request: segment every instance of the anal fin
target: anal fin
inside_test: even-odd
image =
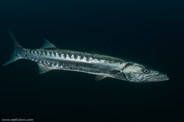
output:
[[[51,69],[47,67],[42,64],[38,64],[40,72],[40,74],[43,74],[50,71]]]

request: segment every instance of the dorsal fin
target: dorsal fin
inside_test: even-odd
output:
[[[56,48],[56,46],[48,40],[46,39],[44,39],[44,43],[41,48],[42,49],[55,48]]]

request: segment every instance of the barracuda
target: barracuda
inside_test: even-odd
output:
[[[101,80],[107,77],[118,79],[126,81],[142,83],[143,82],[153,82],[164,81],[169,80],[169,79],[166,74],[161,73],[157,71],[149,69],[142,65],[137,63],[126,61],[121,59],[103,55],[87,53],[74,51],[67,50],[63,50],[56,48],[56,46],[50,42],[48,40],[44,39],[44,43],[42,47],[39,49],[27,49],[22,47],[16,40],[12,33],[10,32],[11,37],[13,38],[15,49],[12,56],[10,60],[3,65],[4,66],[5,66],[11,63],[20,59],[25,59],[33,61],[37,63],[39,67],[40,71],[40,74],[42,74],[52,70],[64,70],[82,72],[90,74],[96,75],[96,81]]]

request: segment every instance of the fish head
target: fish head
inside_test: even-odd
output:
[[[131,82],[156,82],[169,80],[168,76],[165,74],[158,71],[154,70],[153,69],[144,67],[143,65],[137,64],[132,63],[132,64],[127,66],[123,71],[124,74],[126,79]]]

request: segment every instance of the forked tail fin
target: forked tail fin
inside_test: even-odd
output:
[[[9,33],[13,40],[14,46],[14,50],[10,59],[4,64],[1,66],[5,66],[16,61],[20,59],[21,58],[17,56],[17,52],[19,48],[20,50],[22,47],[16,40],[12,33],[9,31]]]

